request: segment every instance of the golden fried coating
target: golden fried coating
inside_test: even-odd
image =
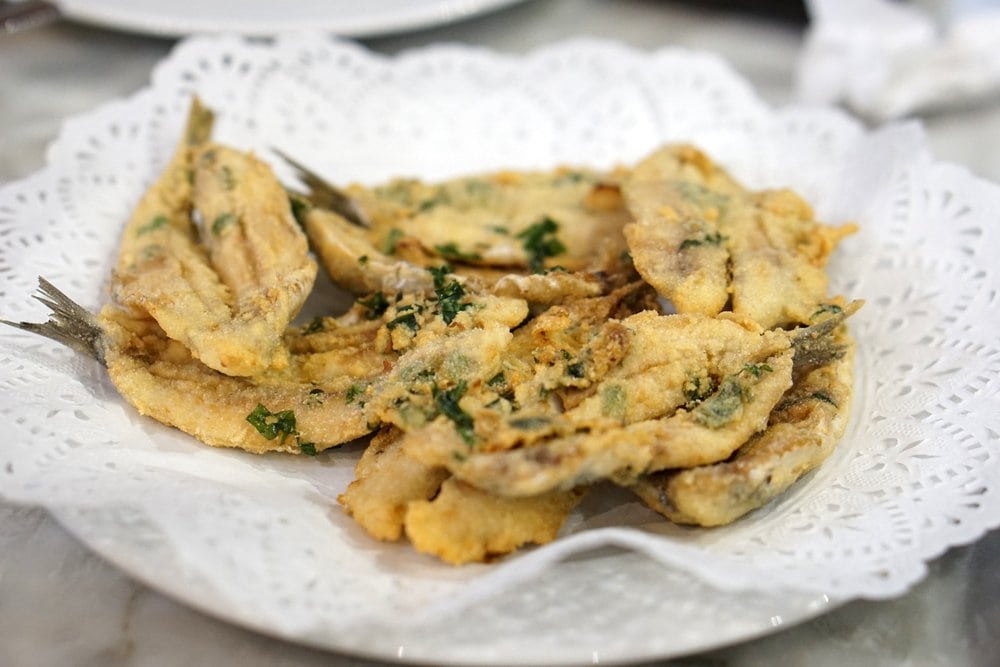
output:
[[[368,231],[353,224],[337,213],[318,208],[310,208],[304,215],[305,229],[325,269],[338,285],[356,294],[362,294],[381,291],[387,293],[418,293],[430,291],[433,285],[430,274],[419,265],[403,260],[381,251],[373,242]]]
[[[566,491],[557,491],[533,497],[509,498],[490,494],[451,477],[443,483],[437,496],[429,500],[416,500],[408,503],[405,516],[406,535],[416,550],[433,555],[455,565],[484,560],[509,553],[526,544],[544,544],[554,540],[570,512],[581,500],[588,489],[582,487]]]
[[[253,453],[278,451],[292,453],[312,453],[358,438],[371,430],[360,404],[348,399],[348,389],[325,388],[287,376],[276,377],[270,382],[229,376],[209,368],[193,357],[187,348],[166,336],[157,323],[148,317],[134,318],[119,309],[107,306],[101,314],[101,354],[110,378],[121,395],[142,414],[179,429],[212,446],[240,448]]]
[[[601,173],[585,169],[560,168],[550,172],[522,172],[504,171],[431,184],[403,178],[375,188],[352,186],[346,190],[372,222],[372,239],[389,252],[401,238],[414,239],[424,250],[440,259],[477,265],[536,270],[558,264],[571,271],[585,269],[609,243],[624,249],[620,239],[621,227],[628,219],[617,186],[625,172]]]
[[[300,309],[315,280],[316,264],[309,256],[306,239],[292,215],[287,195],[268,167],[250,155],[207,142],[212,115],[194,103],[186,136],[164,173],[142,198],[125,230],[112,283],[112,295],[118,304],[153,317],[168,336],[182,343],[207,366],[228,375],[250,376],[287,364],[287,355],[281,344],[281,334]]]
[[[846,428],[852,394],[854,342],[842,331],[838,336],[845,352],[840,358],[806,372],[794,385],[771,414],[767,429],[750,440],[726,462],[676,471],[666,471],[642,477],[631,489],[651,507],[676,523],[716,526],[728,524],[754,509],[764,505],[788,489],[794,482],[819,465],[830,455]]]
[[[436,494],[449,473],[443,468],[425,465],[405,455],[400,443],[401,432],[393,428],[388,428],[379,432],[372,440],[357,463],[354,480],[338,499],[349,515],[353,518],[374,538],[387,541],[398,540],[402,534],[408,505],[415,501],[426,501]]]
[[[432,184],[411,180],[398,180],[376,188],[353,186],[346,190],[371,226],[362,228],[334,212],[311,206],[303,214],[307,233],[334,281],[355,293],[426,291],[431,288],[423,269],[447,262],[458,275],[469,279],[470,289],[521,298],[533,303],[547,304],[600,294],[607,288],[608,270],[626,251],[620,228],[631,218],[625,210],[617,183],[624,173],[600,174],[587,170],[570,171],[564,168],[549,172],[502,172]]]
[[[644,278],[675,305],[678,311],[714,315],[729,307],[734,313],[751,318],[766,328],[807,323],[819,304],[826,300],[827,278],[824,268],[830,254],[842,238],[856,230],[852,224],[833,227],[816,222],[812,210],[803,200],[789,190],[751,192],[742,187],[698,150],[685,144],[663,147],[641,162],[622,188],[628,207],[636,220],[623,230],[636,267]]]
[[[612,346],[611,363],[589,380],[586,361],[581,369],[572,353],[564,366],[567,384],[589,390],[590,394],[568,411],[546,400],[516,401],[516,411],[496,400],[503,397],[482,387],[477,395],[463,396],[459,406],[468,419],[467,433],[461,435],[449,421],[440,418],[407,434],[407,452],[426,463],[447,466],[455,476],[492,493],[511,496],[536,495],[554,489],[566,489],[604,477],[627,483],[643,473],[665,468],[698,465],[723,460],[766,425],[769,413],[791,383],[793,351],[790,335],[782,331],[764,331],[748,320],[687,315],[662,316],[647,311],[601,327],[591,339],[599,345],[578,355],[583,359],[599,358],[601,347]],[[554,366],[544,366],[539,375],[546,376]],[[533,377],[522,383],[534,390]],[[546,394],[544,384],[536,394]],[[561,354],[563,340],[555,348]]]

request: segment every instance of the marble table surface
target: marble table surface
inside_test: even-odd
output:
[[[135,666],[222,664],[303,666],[375,664],[358,658],[317,651],[252,633],[189,609],[126,576],[88,551],[42,510],[0,502],[0,666]],[[854,601],[810,622],[749,642],[668,663],[683,665],[780,666],[801,665],[1000,665],[1000,531],[994,531],[971,545],[953,549],[930,564],[928,576],[903,597],[885,602]],[[443,27],[362,40],[367,47],[386,54],[439,41],[465,42],[516,53],[560,39],[582,35],[614,38],[644,49],[672,44],[718,51],[752,82],[767,101],[780,105],[793,99],[792,77],[803,36],[802,25],[699,8],[695,3],[627,0],[535,0]],[[152,66],[169,52],[174,41],[61,22],[13,35],[0,35],[0,184],[24,177],[43,166],[45,150],[65,118],[141,88],[148,80]],[[966,165],[981,176],[1000,182],[1000,106],[999,102],[924,117],[932,149],[939,158]]]

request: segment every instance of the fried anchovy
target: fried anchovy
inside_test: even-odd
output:
[[[38,276],[38,289],[40,293],[32,296],[51,310],[49,320],[45,323],[0,321],[5,324],[49,338],[104,363],[104,352],[101,343],[103,333],[95,316],[77,304],[46,279]]]

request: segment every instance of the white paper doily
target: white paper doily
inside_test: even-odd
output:
[[[298,641],[384,658],[437,662],[610,662],[677,655],[772,631],[852,598],[898,596],[923,576],[927,560],[1000,524],[1000,339],[997,334],[1000,188],[930,159],[920,127],[900,124],[869,133],[840,113],[817,109],[770,110],[726,65],[711,55],[672,50],[646,54],[606,42],[574,41],[515,58],[467,47],[435,47],[388,59],[319,35],[298,35],[267,44],[215,36],[184,41],[155,72],[150,89],[67,122],[43,172],[0,189],[0,315],[9,320],[41,320],[46,314],[30,297],[40,273],[92,310],[103,304],[117,237],[132,206],[172,153],[192,92],[219,111],[218,139],[268,156],[277,145],[339,182],[380,180],[397,174],[433,178],[500,167],[544,167],[566,162],[602,166],[636,159],[667,140],[693,140],[753,187],[792,185],[832,224],[855,219],[862,231],[845,241],[832,260],[833,290],[868,301],[851,326],[860,342],[856,399],[849,433],[829,461],[778,501],[724,529],[694,530],[671,526],[614,488],[590,498],[568,523],[565,539],[494,565],[450,568],[399,544],[377,544],[340,511],[333,498],[349,482],[359,450],[348,447],[316,458],[262,457],[210,449],[136,414],[119,398],[98,365],[52,343],[11,330],[0,333],[0,412],[8,430],[0,446],[0,493],[14,500],[44,505],[95,550],[154,587],[223,618]]]

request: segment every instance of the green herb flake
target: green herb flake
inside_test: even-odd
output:
[[[686,402],[685,406],[689,408],[702,401],[713,393],[714,389],[712,379],[695,376],[688,379],[683,389]]]
[[[389,255],[394,255],[397,249],[397,245],[399,241],[405,234],[400,228],[391,228],[388,233],[383,248],[384,252]]]
[[[836,402],[827,394],[824,392],[818,391],[811,394],[810,397],[816,400],[827,403],[835,407],[838,407]]]
[[[258,404],[245,419],[266,439],[271,440],[280,437],[282,444],[288,436],[298,436],[294,411],[286,410],[274,413],[269,410],[262,404]]]
[[[508,227],[500,225],[495,225],[490,227],[490,230],[499,235],[505,235],[505,236],[510,234],[510,230]]]
[[[506,386],[505,372],[501,371],[487,380],[487,386],[494,388],[502,387]]]
[[[144,246],[141,251],[141,257],[142,261],[149,261],[163,254],[163,247],[158,244],[149,244],[151,245]]]
[[[471,307],[472,303],[461,303],[466,294],[463,286],[458,282],[447,277],[451,270],[447,264],[440,267],[431,267],[427,270],[432,274],[437,298],[440,306],[442,318],[446,324],[451,324],[457,315],[462,311]]]
[[[211,226],[211,230],[214,235],[220,235],[224,229],[237,222],[237,217],[232,213],[227,212],[219,215],[213,222]]]
[[[224,189],[228,191],[234,189],[236,185],[236,181],[231,168],[227,165],[222,165],[219,170],[219,177],[222,183]]]
[[[141,236],[161,228],[168,224],[168,218],[164,215],[157,215],[147,223],[138,227],[135,233],[136,237]]]
[[[717,231],[713,233],[707,233],[701,238],[696,238],[686,239],[679,245],[679,250],[684,250],[690,247],[697,247],[707,245],[716,246],[720,246],[727,237],[723,236],[720,232]]]
[[[474,261],[479,260],[483,257],[480,254],[472,252],[468,253],[463,251],[458,248],[455,242],[450,242],[446,244],[433,245],[433,248],[439,255],[447,259],[459,261]]]
[[[417,331],[419,327],[415,314],[411,312],[399,316],[386,323],[386,326],[390,331],[400,326],[405,326],[413,332]]]
[[[447,191],[443,189],[439,189],[432,197],[419,203],[416,208],[418,214],[429,211],[440,205],[451,204],[451,198]]]
[[[289,200],[290,208],[294,218],[301,228],[305,228],[306,222],[306,218],[311,207],[311,203],[303,197],[293,194],[289,194]]]
[[[542,220],[526,228],[515,236],[522,241],[523,247],[527,255],[529,267],[533,273],[541,273],[544,268],[544,262],[546,258],[557,256],[565,252],[567,247],[555,237],[559,226],[552,218],[545,216]]]
[[[583,379],[586,375],[586,367],[584,362],[575,362],[567,365],[567,372],[572,378]]]
[[[511,419],[508,423],[511,427],[520,430],[536,430],[544,428],[550,425],[551,421],[548,417],[540,416],[530,416]]]
[[[302,453],[308,456],[317,456],[317,450],[315,444],[311,442],[306,442],[298,441],[298,447]]]
[[[467,195],[471,197],[482,197],[489,193],[493,190],[493,186],[490,182],[480,179],[470,179],[465,182],[465,190]]]
[[[717,392],[707,398],[693,410],[692,414],[698,422],[710,428],[718,428],[732,421],[742,407],[745,396],[745,389],[735,375],[725,379]]]
[[[611,418],[619,420],[624,420],[626,412],[626,394],[624,388],[619,385],[609,385],[602,390],[601,399],[601,406],[602,414]]]
[[[465,443],[471,445],[475,440],[473,418],[459,406],[459,402],[467,390],[467,382],[463,380],[449,390],[442,390],[435,384],[432,388],[432,395],[436,406],[440,413],[452,421],[455,425],[456,430]]]
[[[773,372],[773,368],[768,364],[764,363],[758,364],[752,364],[748,363],[743,367],[742,371],[756,378],[760,378],[763,373],[768,372]]]
[[[825,303],[819,305],[816,311],[812,314],[811,318],[814,319],[822,315],[829,314],[835,315],[843,312],[843,309],[839,305],[830,303]]]
[[[352,384],[348,389],[346,393],[345,400],[347,404],[353,403],[357,398],[363,394],[365,390],[363,386],[356,384]]]
[[[366,298],[357,300],[357,303],[369,309],[365,316],[367,320],[375,320],[382,316],[386,311],[390,304],[384,293],[378,290]]]
[[[570,171],[559,176],[556,182],[558,184],[576,184],[585,180],[587,176],[583,173],[578,171]]]

